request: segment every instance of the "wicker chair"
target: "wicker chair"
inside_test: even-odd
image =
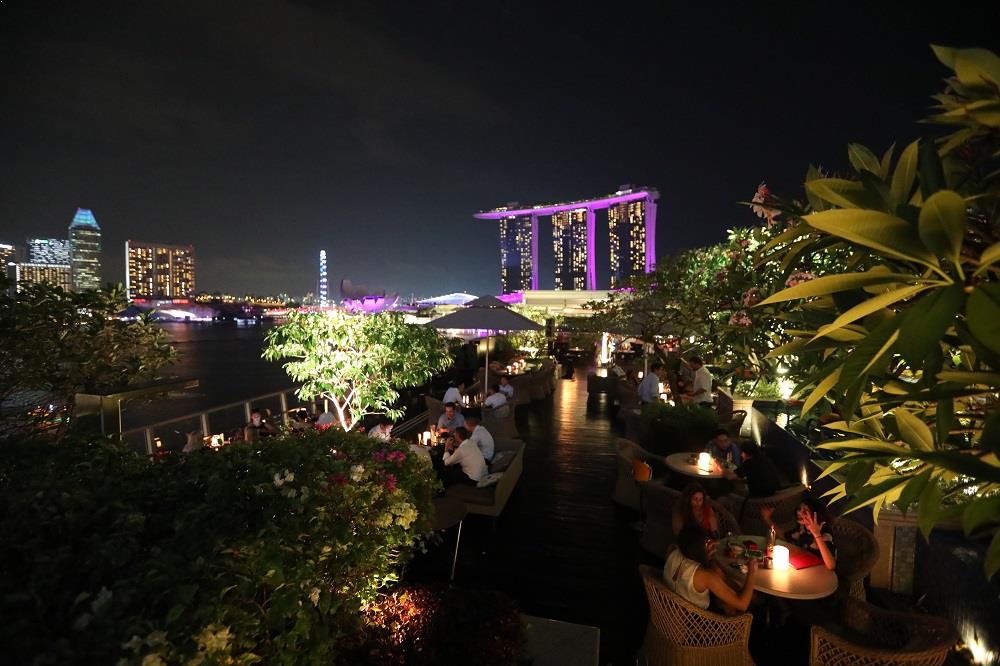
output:
[[[664,459],[646,451],[637,444],[628,440],[619,438],[616,442],[617,475],[615,488],[612,495],[612,499],[619,504],[637,511],[640,509],[640,493],[633,476],[633,460],[637,459],[645,461],[652,460],[664,461]]]
[[[726,430],[730,437],[735,438],[740,437],[740,432],[747,415],[747,410],[737,410],[732,412],[732,417],[724,423],[720,422],[719,427]]]
[[[444,406],[441,400],[436,399],[429,395],[425,395],[425,401],[428,411],[428,425],[436,425],[440,417],[444,410]]]
[[[482,407],[482,418],[483,426],[495,437],[515,439],[519,438],[519,434],[516,426],[515,415],[515,406],[512,404],[505,404],[495,409],[488,407]]]
[[[957,634],[947,620],[935,616],[887,611],[855,599],[847,599],[844,610],[843,626],[833,627],[814,626],[811,631],[810,666],[940,666],[957,640]]]
[[[644,565],[639,567],[645,588],[650,611],[650,619],[641,651],[650,664],[678,666],[721,666],[754,664],[747,646],[753,616],[746,613],[731,618],[698,608],[673,592],[662,582],[662,570]]]
[[[801,501],[804,490],[803,486],[797,485],[779,491],[773,495],[761,498],[752,497],[744,498],[735,497],[728,502],[728,508],[736,516],[744,534],[763,535],[767,533],[769,526],[763,519],[761,515],[761,507],[770,506],[774,507],[773,522],[783,531],[792,527],[796,524],[795,512]]]
[[[861,601],[866,601],[864,581],[879,558],[879,546],[872,532],[857,522],[847,518],[838,518],[830,525],[837,551],[837,562],[836,571],[839,581],[838,595],[848,596]]]
[[[656,482],[644,484],[641,488],[642,504],[645,510],[645,528],[640,538],[640,546],[652,555],[664,559],[668,548],[674,539],[672,518],[675,504],[681,496],[680,492]],[[726,507],[714,499],[709,499],[709,504],[715,511],[720,533],[724,535],[728,533],[739,533],[740,529],[736,520]]]

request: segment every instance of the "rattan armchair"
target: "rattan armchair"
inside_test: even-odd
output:
[[[805,488],[799,484],[782,490],[768,497],[750,497],[746,498],[734,497],[728,504],[728,508],[737,518],[744,534],[761,535],[767,534],[769,526],[763,519],[761,515],[761,508],[765,506],[774,507],[773,520],[775,524],[782,532],[794,526],[796,522],[795,512],[802,498]]]
[[[837,551],[837,562],[836,571],[839,581],[838,594],[851,597],[862,601],[866,600],[864,581],[879,558],[879,546],[872,532],[859,523],[848,518],[838,518],[830,525]]]
[[[813,626],[811,633],[810,666],[938,666],[943,663],[958,637],[948,620],[928,615],[887,611],[855,599],[846,599],[842,627]]]
[[[640,489],[645,515],[645,527],[640,539],[640,545],[646,552],[665,560],[667,548],[674,542],[673,525],[673,510],[682,493],[657,482],[644,484]],[[729,533],[738,534],[740,530],[738,523],[725,506],[713,499],[709,499],[709,504],[715,512],[720,534],[725,535]]]
[[[743,666],[754,664],[747,646],[753,616],[748,613],[729,617],[698,608],[673,592],[662,582],[662,570],[644,565],[639,567],[649,604],[650,618],[641,652],[650,664],[678,666]]]

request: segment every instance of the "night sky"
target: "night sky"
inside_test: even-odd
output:
[[[736,202],[750,198],[761,179],[780,195],[798,195],[809,163],[844,171],[848,141],[862,142],[881,153],[893,140],[902,145],[930,129],[918,125],[946,73],[927,44],[1000,48],[996,4],[938,3],[933,12],[908,3],[795,3],[780,11],[758,3],[602,3],[600,9],[532,2],[281,2],[277,0],[147,0],[117,3],[0,0],[0,242],[23,243],[27,236],[63,236],[77,206],[92,208],[104,232],[104,280],[123,281],[125,239],[195,245],[198,290],[301,294],[315,289],[319,249],[328,249],[332,288],[344,277],[405,295],[430,296],[457,290],[495,294],[499,288],[497,228],[471,214],[509,202],[557,201],[603,195],[628,182],[660,189],[657,255],[722,240],[725,229],[753,222],[752,214]],[[553,281],[543,262],[542,288]],[[542,253],[551,253],[551,240],[542,237]]]

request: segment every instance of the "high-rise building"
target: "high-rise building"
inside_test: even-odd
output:
[[[587,290],[588,262],[588,210],[583,208],[574,210],[558,212],[552,215],[553,235],[553,246],[555,266],[555,290]]]
[[[320,250],[320,256],[319,279],[319,300],[320,306],[325,307],[328,305],[328,286],[327,263],[327,254],[325,250]]]
[[[21,293],[27,285],[45,283],[70,291],[72,286],[70,266],[66,264],[47,264],[27,262],[14,264],[14,279],[17,291]]]
[[[100,273],[101,231],[91,210],[78,208],[69,229],[69,261],[71,268],[73,288],[76,291],[97,290],[100,286]]]
[[[147,243],[128,240],[126,244],[126,287],[129,298],[170,299],[186,298],[195,291],[195,263],[193,245],[172,245],[157,243]]]
[[[0,243],[0,266],[4,271],[8,264],[16,262],[17,256],[16,246]]]
[[[66,265],[70,264],[69,240],[50,238],[29,238],[27,242],[28,250],[28,263],[35,264]]]
[[[655,211],[656,203],[650,198],[628,201],[609,206],[608,211],[608,224],[610,253],[611,287],[617,287],[623,285],[631,278],[651,271],[655,262],[654,247]]]
[[[502,294],[533,289],[537,289],[537,283],[533,280],[536,273],[535,267],[537,260],[537,218],[530,215],[500,217],[501,280]]]

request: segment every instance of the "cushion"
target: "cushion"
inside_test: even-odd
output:
[[[499,482],[503,475],[503,472],[497,472],[488,474],[480,480],[477,484],[477,488],[486,488],[494,485]]]
[[[516,454],[514,451],[497,451],[489,467],[489,471],[493,473],[506,471],[512,462]]]

